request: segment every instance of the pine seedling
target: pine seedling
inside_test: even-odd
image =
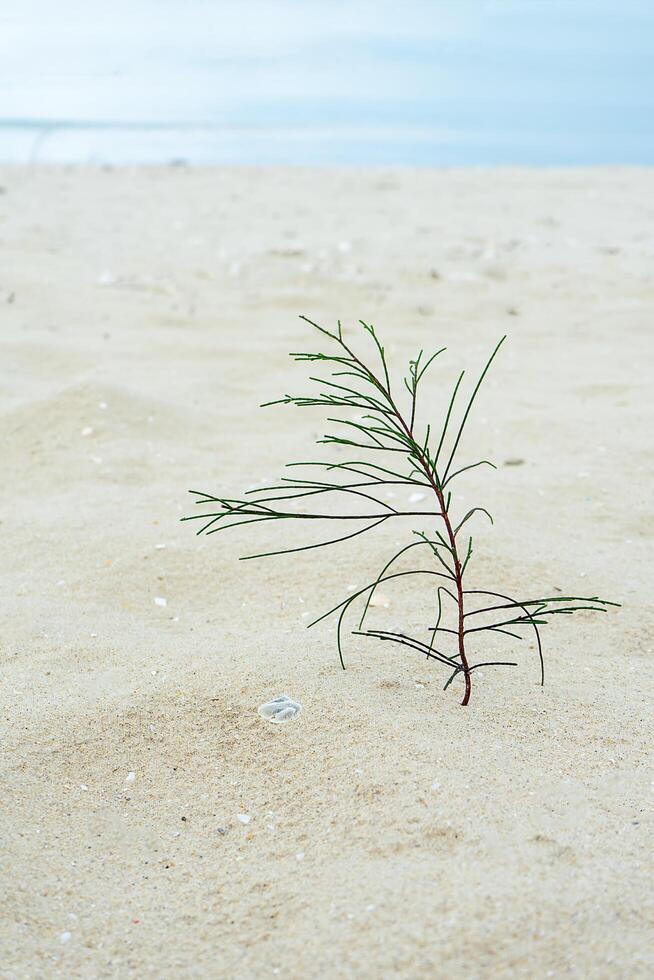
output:
[[[498,342],[468,397],[459,408],[464,371],[457,378],[441,426],[418,425],[418,390],[426,374],[445,347],[426,358],[422,350],[409,364],[401,400],[392,384],[385,351],[372,324],[359,321],[373,348],[373,363],[363,359],[344,336],[340,321],[335,333],[301,317],[330,342],[329,351],[291,353],[296,362],[307,362],[323,376],[312,376],[314,394],[286,397],[264,404],[328,408],[330,421],[338,429],[316,440],[354,458],[289,463],[287,467],[312,475],[313,479],[297,476],[283,477],[278,484],[246,491],[242,497],[230,498],[191,490],[202,511],[182,519],[202,522],[198,534],[212,534],[230,528],[270,522],[309,522],[338,527],[337,532],[317,542],[247,555],[243,560],[293,554],[346,542],[396,520],[411,518],[424,526],[387,561],[375,577],[310,623],[309,628],[332,616],[337,616],[336,641],[341,666],[344,670],[343,623],[352,605],[359,602],[361,611],[354,635],[403,645],[446,669],[445,690],[457,678],[464,680],[463,705],[470,703],[473,672],[482,667],[516,667],[513,660],[475,660],[469,650],[487,635],[523,640],[525,629],[535,635],[541,686],[545,676],[540,629],[555,616],[567,616],[579,611],[603,612],[618,604],[595,597],[562,596],[516,599],[499,592],[465,587],[474,546],[469,523],[480,516],[494,522],[489,512],[480,505],[457,514],[452,489],[464,474],[482,466],[496,467],[486,459],[460,465],[458,456],[461,440],[479,389],[506,337]],[[417,638],[408,632],[370,628],[366,625],[378,586],[417,575],[434,585],[434,619]],[[419,509],[398,508],[389,499],[388,487],[416,488],[409,499],[432,501]],[[396,566],[404,556],[418,557],[419,552],[430,560],[429,568]],[[338,500],[354,501],[362,512],[353,512],[345,506],[334,513],[322,504]],[[445,603],[452,603],[453,625],[445,627]]]

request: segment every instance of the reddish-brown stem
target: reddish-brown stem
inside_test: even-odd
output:
[[[462,706],[466,706],[469,702],[471,694],[471,673],[465,650],[464,603],[464,595],[462,573],[462,569],[457,550],[455,535],[451,523],[443,492],[436,480],[429,464],[422,451],[416,455],[422,469],[437,497],[450,545],[450,550],[454,563],[455,581],[457,590],[458,608],[458,642],[459,656],[464,677],[465,689]],[[386,387],[375,378],[375,382],[379,388],[386,396],[395,416],[413,444],[417,445],[412,431],[413,425],[408,425],[395,404],[390,391],[390,386]],[[359,365],[372,377],[368,370],[350,348],[341,340],[342,346]]]
[[[436,493],[442,508],[442,514],[448,535],[454,563],[458,602],[459,617],[458,628],[458,638],[459,654],[464,675],[465,687],[464,697],[462,701],[463,707],[469,703],[471,692],[471,676],[465,650],[464,607],[462,574],[454,534],[446,507],[442,490],[435,485],[435,481],[431,479],[430,481]]]
[[[459,655],[464,676],[465,688],[464,697],[462,701],[462,706],[466,706],[469,702],[471,694],[471,675],[467,658],[465,652],[465,639],[463,585],[461,566],[456,545],[455,535],[450,520],[443,492],[436,482],[430,468],[422,458],[421,465],[438,499],[450,544],[451,553],[453,558],[458,604],[459,617],[458,624],[458,641]]]

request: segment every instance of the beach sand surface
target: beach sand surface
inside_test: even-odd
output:
[[[0,174],[0,427],[2,442],[0,533],[2,685],[2,908],[0,974],[3,978],[496,977],[630,978],[653,975],[651,874],[652,432],[651,364],[654,287],[654,170],[233,170],[170,168],[4,168]],[[460,369],[472,380],[501,335],[510,335],[481,393],[461,447],[462,463],[486,457],[496,463],[461,476],[452,502],[457,514],[482,505],[495,515],[492,527],[477,514],[469,586],[520,596],[587,594],[620,601],[623,608],[557,620],[544,630],[546,685],[541,689],[533,638],[490,637],[475,647],[475,657],[517,659],[519,667],[478,671],[470,706],[460,707],[462,687],[416,652],[346,634],[346,672],[338,664],[333,619],[307,631],[307,623],[375,575],[413,526],[392,522],[341,547],[243,563],[238,556],[321,538],[293,525],[199,537],[179,518],[193,511],[189,488],[236,496],[245,488],[280,479],[287,461],[326,458],[331,448],[312,444],[326,430],[320,410],[257,406],[263,401],[307,388],[305,367],[286,355],[317,346],[300,313],[332,328],[339,317],[353,339],[359,317],[376,323],[393,364],[401,366],[419,349],[447,347],[424,390],[421,419],[438,422]],[[433,589],[397,587],[372,614],[383,629],[428,627],[436,610]],[[303,705],[301,715],[283,726],[263,721],[257,706],[284,692]]]

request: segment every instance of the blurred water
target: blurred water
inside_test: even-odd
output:
[[[91,0],[4,0],[0,13],[0,161],[25,162],[308,164],[555,165],[617,163],[654,164],[654,2],[645,0],[487,0],[406,0],[403,4],[357,0],[243,0],[239,4],[213,0],[118,0],[109,5]]]

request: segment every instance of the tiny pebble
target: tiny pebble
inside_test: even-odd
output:
[[[92,434],[94,430],[91,426],[85,426],[81,431],[81,436],[86,437]]]
[[[133,771],[129,771],[125,779],[126,782],[131,782],[135,781],[136,775],[137,774]]]
[[[66,931],[62,933],[61,932],[60,939],[61,944],[65,944],[66,943],[71,939],[72,935],[70,932]]]
[[[155,545],[155,549],[157,550],[161,550],[166,548],[166,544],[164,543],[160,543]]]
[[[296,853],[296,859],[298,862],[303,860],[305,855],[304,856],[304,851],[300,851]]]
[[[243,824],[248,824],[251,820],[251,816],[248,814],[237,814],[237,819]]]
[[[167,599],[163,597],[155,597],[154,600],[155,605],[159,607],[166,607],[167,605]]]

